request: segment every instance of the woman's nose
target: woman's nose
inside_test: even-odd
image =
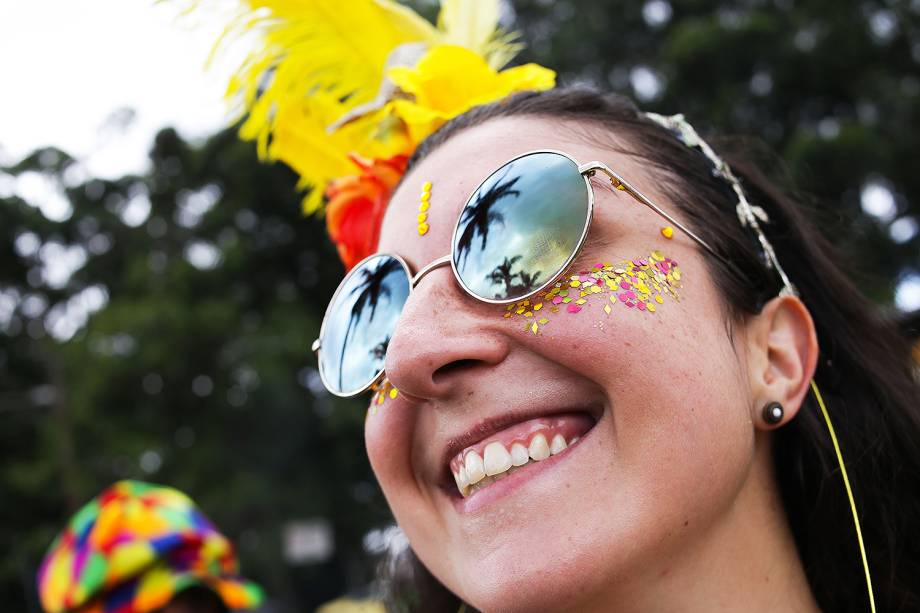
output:
[[[414,289],[407,300],[387,349],[385,368],[388,380],[403,393],[422,399],[445,397],[460,390],[465,379],[500,363],[509,354],[508,338],[501,331],[502,317],[492,311],[501,307],[478,301],[466,294],[454,279],[450,267],[441,267],[427,274]]]

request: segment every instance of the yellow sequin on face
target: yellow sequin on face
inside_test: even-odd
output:
[[[427,181],[423,183],[420,198],[419,212],[417,216],[417,229],[419,236],[423,236],[427,233],[429,229],[427,212],[430,206],[431,189],[432,185],[431,181]]]
[[[373,395],[371,401],[370,414],[372,415],[376,414],[377,408],[380,404],[381,406],[387,398],[394,399],[398,397],[398,390],[390,383],[388,379],[384,378],[381,382],[374,384],[371,388]]]
[[[598,264],[588,271],[582,271],[577,274],[566,273],[549,290],[541,291],[534,300],[535,304],[531,307],[531,298],[505,306],[503,318],[523,317],[528,321],[525,330],[535,334],[550,322],[548,317],[541,317],[535,321],[534,312],[542,310],[557,314],[563,309],[571,315],[591,307],[591,297],[603,293],[603,310],[608,317],[613,313],[612,304],[622,304],[626,309],[655,314],[657,306],[664,303],[664,295],[679,300],[677,291],[680,287],[681,272],[676,262],[656,250],[651,252],[649,256],[624,261],[614,265],[607,263]]]

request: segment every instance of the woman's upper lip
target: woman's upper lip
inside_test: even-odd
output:
[[[459,452],[512,425],[539,417],[556,415],[563,413],[589,413],[596,423],[599,419],[602,408],[592,404],[585,405],[562,405],[551,408],[543,406],[536,406],[529,409],[521,408],[515,409],[477,421],[469,428],[461,433],[447,439],[441,458],[438,473],[443,481],[450,487],[455,487],[453,476],[450,474],[449,463]]]

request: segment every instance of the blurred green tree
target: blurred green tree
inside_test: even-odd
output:
[[[920,175],[915,171],[920,119],[920,3],[879,0],[840,3],[824,0],[645,1],[593,2],[586,0],[515,0],[515,22],[528,46],[523,58],[557,68],[564,83],[587,82],[633,97],[643,109],[664,113],[682,113],[703,132],[754,137],[783,159],[792,180],[854,265],[863,291],[882,304],[891,305],[896,281],[908,275],[920,275]],[[759,143],[748,141],[750,156],[764,157]]]
[[[150,173],[109,181],[81,177],[76,162],[61,151],[44,148],[4,172],[11,185],[40,184],[46,198],[60,189],[71,210],[64,221],[50,221],[15,193],[0,199],[0,305],[0,455],[0,526],[0,601],[25,607],[23,593],[34,611],[34,573],[41,555],[70,513],[109,483],[125,476],[169,484],[189,493],[240,546],[244,569],[280,601],[311,607],[369,579],[361,542],[364,532],[385,522],[385,508],[364,456],[361,403],[343,403],[328,396],[320,384],[308,346],[317,335],[324,304],[343,273],[320,220],[301,218],[294,176],[286,168],[259,164],[251,147],[229,130],[193,147],[171,130],[162,130],[152,148]],[[283,527],[290,522],[321,517],[331,524],[335,548],[330,559],[312,564],[290,564],[283,556]]]

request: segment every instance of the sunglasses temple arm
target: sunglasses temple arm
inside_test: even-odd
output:
[[[718,258],[723,259],[712,247],[692,231],[659,207],[647,197],[604,164],[597,162],[593,162],[579,166],[579,172],[591,178],[599,170],[608,176],[613,186],[618,190],[625,191],[646,206],[650,208],[682,231],[706,250]]]
[[[451,261],[451,255],[447,254],[431,262],[416,273],[415,276],[411,278],[410,283],[412,289],[414,289],[425,276],[434,270],[445,265],[450,265]]]

